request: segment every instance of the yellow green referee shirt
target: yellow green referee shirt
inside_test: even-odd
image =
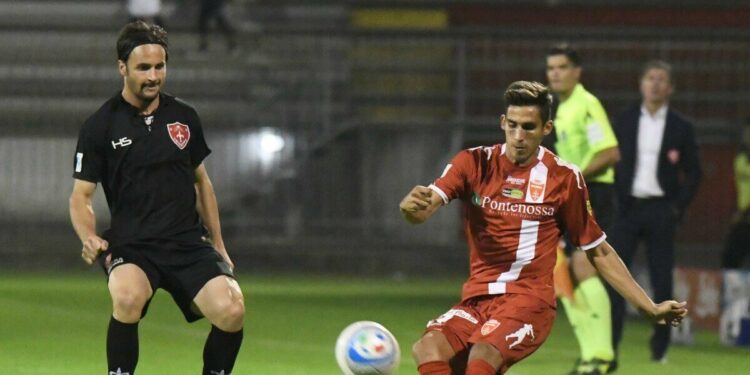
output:
[[[741,152],[736,156],[734,165],[737,196],[737,206],[739,211],[744,211],[750,207],[750,161],[747,153]]]
[[[611,126],[606,112],[597,98],[583,88],[582,84],[577,84],[570,96],[564,101],[559,104],[554,121],[557,137],[556,150],[559,157],[574,164],[583,170],[588,166],[595,154],[601,151],[619,145]],[[606,172],[588,180],[589,182],[614,183],[614,168],[610,167]]]

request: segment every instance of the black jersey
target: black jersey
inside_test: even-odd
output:
[[[205,141],[200,120],[194,108],[175,97],[161,93],[159,107],[150,115],[144,117],[118,93],[110,99],[83,124],[79,135],[74,164],[74,178],[102,184],[111,214],[111,228],[102,235],[113,245],[166,240],[184,244],[188,246],[201,244],[202,225],[196,210],[195,169],[211,151]]]

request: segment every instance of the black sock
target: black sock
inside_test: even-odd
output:
[[[118,321],[112,316],[109,325],[107,339],[107,353],[108,365],[110,373],[126,375],[133,375],[138,359],[139,353],[138,330],[138,322],[134,323],[123,323]]]
[[[204,362],[203,375],[230,375],[241,345],[243,337],[243,330],[236,332],[225,332],[213,325],[205,344],[203,355]]]

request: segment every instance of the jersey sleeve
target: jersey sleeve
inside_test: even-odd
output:
[[[575,171],[568,176],[566,184],[565,200],[561,207],[562,222],[568,234],[569,239],[573,245],[583,250],[588,250],[597,246],[605,240],[606,236],[597,223],[590,203],[587,189],[583,177],[579,171]]]
[[[193,137],[190,146],[190,153],[191,163],[194,168],[199,166],[203,161],[211,152],[211,151],[206,142],[204,136],[202,124],[196,111],[191,109],[189,113],[189,122],[191,129],[191,137]]]
[[[595,97],[591,96],[588,105],[585,124],[586,137],[589,145],[588,152],[591,154],[584,158],[584,160],[589,160],[597,153],[605,149],[617,146],[618,142],[611,125],[606,112],[600,102]]]
[[[475,173],[476,165],[473,153],[469,150],[464,150],[456,155],[444,169],[441,175],[429,187],[440,195],[444,203],[447,204],[451,201],[464,195],[467,190],[471,180]]]
[[[101,145],[96,142],[97,137],[91,122],[86,122],[82,127],[79,134],[74,160],[74,168],[73,177],[78,179],[96,183],[101,181],[104,174],[105,160],[105,156]]]

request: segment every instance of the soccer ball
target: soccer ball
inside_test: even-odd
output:
[[[393,374],[400,361],[400,351],[398,343],[394,336],[382,325],[371,321],[360,321],[351,324],[342,331],[337,340],[335,350],[335,355],[339,366],[344,375],[368,375],[381,374],[386,375]]]

